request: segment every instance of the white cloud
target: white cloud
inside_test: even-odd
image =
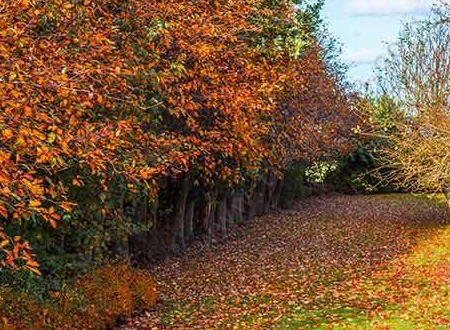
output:
[[[360,50],[352,51],[345,53],[344,54],[344,59],[348,62],[359,65],[366,64],[372,64],[383,54],[382,50],[370,49],[363,49],[365,50]]]
[[[424,13],[428,11],[437,0],[349,0],[347,4],[347,11],[353,14],[360,15],[391,15],[409,13]]]

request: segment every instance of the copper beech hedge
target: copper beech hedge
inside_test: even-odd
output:
[[[122,221],[121,211],[107,209],[104,196],[119,195],[112,189],[119,181],[128,193],[145,190],[148,205],[155,205],[163,183],[176,181],[187,187],[175,200],[185,205],[192,184],[202,188],[209,197],[228,199],[229,203],[240,203],[238,199],[232,202],[231,192],[244,185],[258,186],[250,180],[264,173],[279,177],[286,165],[299,159],[306,160],[350,150],[353,142],[351,130],[359,120],[353,113],[354,99],[338,81],[323,57],[324,50],[315,35],[313,13],[295,9],[293,1],[237,0],[178,0],[156,1],[132,0],[4,0],[0,6],[0,267],[13,269],[24,268],[36,272],[40,269],[30,249],[30,234],[22,229],[28,222],[56,228],[63,219],[71,219],[82,204],[76,193],[84,191],[87,202],[98,196],[102,197],[101,216]],[[175,213],[173,242],[183,243],[180,216]],[[212,221],[204,221],[205,231],[209,233]],[[98,189],[87,187],[93,181]],[[187,208],[175,206],[178,213]]]

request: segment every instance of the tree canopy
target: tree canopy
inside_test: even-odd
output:
[[[323,47],[317,38],[318,6],[295,7],[292,1],[234,0],[199,1],[181,0],[155,1],[123,0],[5,0],[0,10],[0,262],[3,267],[36,269],[27,239],[18,234],[15,228],[29,222],[56,227],[63,217],[69,217],[81,205],[75,191],[88,187],[92,194],[107,200],[114,185],[121,181],[125,190],[145,189],[153,199],[157,197],[160,178],[176,178],[184,173],[195,172],[199,181],[208,186],[220,183],[231,188],[266,167],[279,171],[288,163],[300,159],[310,159],[349,149],[353,141],[351,129],[358,120],[352,110],[352,97],[336,77],[323,55]],[[112,212],[105,206],[102,213]]]

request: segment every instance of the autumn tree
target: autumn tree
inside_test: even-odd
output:
[[[390,169],[386,178],[389,182],[416,192],[444,192],[450,201],[449,181],[450,175],[450,167],[448,166],[450,129],[450,56],[450,25],[447,19],[448,9],[444,7],[436,7],[428,20],[420,22],[415,22],[405,25],[396,47],[392,49],[381,70],[381,82],[382,92],[392,98],[395,104],[393,128],[385,135],[388,147],[382,148],[381,166]]]

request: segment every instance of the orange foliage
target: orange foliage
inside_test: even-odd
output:
[[[7,224],[25,221],[36,215],[55,227],[64,213],[72,211],[77,202],[68,198],[71,187],[83,185],[83,177],[97,178],[106,191],[108,181],[119,175],[134,183],[145,183],[153,193],[157,190],[156,178],[196,169],[207,183],[217,179],[232,186],[243,179],[242,172],[257,172],[269,158],[273,166],[280,167],[296,158],[321,154],[331,149],[346,147],[350,125],[343,125],[350,108],[345,93],[328,73],[316,46],[299,58],[275,42],[287,24],[295,21],[294,8],[287,3],[271,7],[264,0],[171,0],[165,1],[121,0],[5,0],[0,12],[0,218]],[[27,243],[7,236],[0,226],[0,263],[4,267],[37,269]]]
[[[61,293],[57,292],[52,293],[52,300],[45,303],[39,303],[23,294],[18,294],[9,289],[0,289],[0,330],[31,330],[50,329],[55,330],[80,329],[100,330],[114,324],[120,316],[128,316],[137,309],[149,309],[156,305],[157,292],[154,280],[144,271],[130,269],[125,263],[117,266],[107,266],[99,269],[77,280],[74,287]]]
[[[274,162],[279,166],[283,166],[297,160],[313,160],[320,156],[337,155],[350,151],[353,147],[351,129],[359,124],[360,120],[355,110],[357,99],[355,95],[349,95],[338,83],[321,56],[322,49],[317,44],[308,50],[306,55],[291,64],[290,70],[292,74],[284,81],[283,89],[278,96],[276,119],[272,121],[275,128],[277,142],[272,145],[276,150],[276,158]]]

